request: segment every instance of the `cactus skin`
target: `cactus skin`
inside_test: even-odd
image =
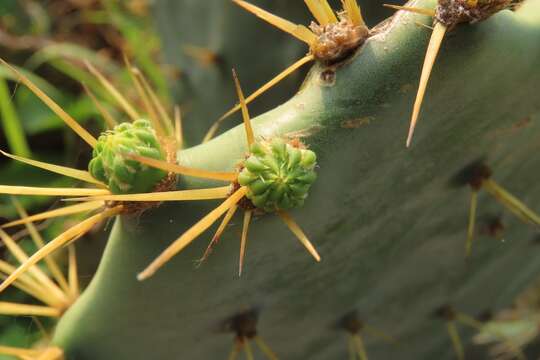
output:
[[[430,17],[399,13],[386,34],[369,39],[356,57],[336,70],[332,87],[320,80],[323,73],[333,69],[315,65],[300,92],[284,105],[253,119],[255,134],[269,139],[290,134],[311,134],[303,140],[317,153],[320,170],[304,207],[291,213],[321,252],[322,262],[317,265],[303,253],[276,216],[262,216],[251,227],[246,272],[240,281],[233,272],[238,260],[238,225],[228,230],[211,258],[196,271],[193,264],[208,244],[204,241],[194,242],[153,278],[140,284],[134,276],[182,232],[215,206],[215,202],[166,204],[135,219],[123,216],[116,221],[97,275],[80,299],[60,321],[54,341],[68,351],[68,360],[218,359],[227,358],[233,335],[213,332],[215,324],[245,308],[261,306],[259,330],[281,358],[292,360],[346,359],[347,349],[343,334],[330,328],[344,312],[357,308],[366,321],[400,340],[396,347],[366,336],[366,348],[371,359],[454,359],[444,322],[431,316],[433,310],[449,302],[469,315],[503,308],[540,273],[537,249],[529,243],[535,236],[534,230],[502,212],[508,222],[504,244],[482,236],[477,238],[471,258],[465,264],[464,253],[470,188],[449,186],[451,179],[469,163],[485,157],[496,179],[537,211],[540,203],[539,156],[532,156],[540,141],[540,112],[537,97],[540,51],[540,1],[525,2],[517,12],[504,11],[474,26],[459,26],[444,44],[425,101],[423,126],[418,129],[415,146],[406,151],[402,142],[429,33],[414,22],[430,23]],[[237,127],[208,143],[179,152],[180,164],[212,170],[233,170],[246,151],[244,128]],[[480,200],[482,216],[501,212],[500,205],[486,197]],[[184,177],[182,189],[217,184]],[[410,5],[434,9],[435,2],[422,0]],[[470,332],[459,330],[465,342]]]
[[[166,156],[161,146],[154,130],[148,120],[141,119],[131,123],[123,123],[118,125],[111,131],[106,132],[98,138],[98,142],[93,152],[93,157],[89,164],[89,170],[92,176],[108,185],[109,190],[115,194],[122,194],[151,192],[159,182],[168,175],[165,171],[149,167],[134,160],[126,159],[124,155],[129,153],[160,160],[166,160]]]
[[[313,151],[292,146],[281,139],[275,138],[270,143],[264,142],[257,142],[251,145],[250,150],[251,155],[243,162],[243,168],[238,177],[239,184],[248,188],[247,196],[255,207],[262,209],[267,212],[271,212],[302,207],[307,196],[310,188],[316,178],[315,168],[316,164],[316,155]]]

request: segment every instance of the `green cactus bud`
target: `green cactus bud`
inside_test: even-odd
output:
[[[285,210],[302,206],[308,195],[309,189],[316,178],[315,168],[316,164],[316,154],[312,151],[292,146],[281,139],[276,138],[269,142],[259,142],[252,144],[250,156],[244,161],[243,168],[238,177],[239,184],[248,188],[247,196],[256,207],[268,212],[280,210]]]
[[[166,155],[161,146],[154,130],[149,121],[141,119],[131,123],[123,123],[117,126],[111,131],[107,131],[100,136],[93,152],[93,157],[89,164],[89,170],[92,176],[108,185],[109,190],[115,194],[140,193],[149,192],[153,190],[157,184],[168,175],[165,171],[149,167],[126,157],[125,154],[133,154],[160,160],[166,160]]]

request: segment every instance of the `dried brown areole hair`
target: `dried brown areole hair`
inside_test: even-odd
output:
[[[233,347],[228,357],[229,360],[237,360],[242,350],[244,351],[247,359],[254,359],[254,353],[249,342],[253,342],[268,360],[278,360],[277,356],[274,352],[258,333],[257,329],[258,315],[258,310],[254,309],[251,309],[235,315],[225,321],[223,325],[224,329],[229,332],[233,332],[235,336]]]
[[[336,23],[331,23],[327,25],[320,25],[314,22],[311,23],[310,28],[314,34],[318,36],[317,40],[310,47],[310,51],[316,59],[326,63],[333,63],[341,60],[348,56],[353,51],[363,44],[369,35],[369,29],[365,26],[360,26],[353,24],[347,16],[343,12],[339,14],[340,21]]]
[[[504,9],[508,8],[513,5],[513,0],[490,0],[486,1],[456,0],[439,0],[435,12],[434,21],[443,24],[449,29],[451,29],[460,23],[475,23],[486,19],[497,12]]]

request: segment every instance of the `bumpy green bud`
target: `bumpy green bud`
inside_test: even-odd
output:
[[[131,123],[123,123],[117,126],[111,131],[105,132],[98,138],[98,142],[93,152],[93,158],[89,164],[89,170],[92,176],[108,185],[109,190],[115,194],[142,193],[152,191],[157,184],[168,175],[165,171],[149,167],[124,156],[128,153],[160,160],[166,160],[166,156],[149,121],[141,119]]]
[[[302,206],[308,195],[309,188],[316,179],[315,169],[316,163],[316,154],[312,151],[292,146],[281,139],[276,138],[269,142],[259,142],[252,144],[250,156],[244,161],[243,168],[238,177],[239,184],[248,188],[247,196],[256,207],[269,212],[294,208]]]

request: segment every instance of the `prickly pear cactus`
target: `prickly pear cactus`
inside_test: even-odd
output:
[[[424,26],[433,20],[423,15],[401,12],[373,29],[364,44],[348,59],[331,65],[315,64],[298,93],[284,104],[252,120],[255,134],[261,139],[286,139],[304,142],[317,157],[317,182],[313,182],[314,155],[305,149],[295,170],[306,172],[301,191],[292,191],[305,206],[291,211],[319,251],[323,261],[315,263],[288,239],[293,236],[273,216],[261,216],[254,222],[243,276],[239,279],[236,272],[239,219],[234,220],[211,257],[196,270],[193,262],[204,250],[206,241],[195,241],[152,278],[140,283],[135,277],[159,252],[216,205],[212,202],[168,203],[137,216],[118,216],[99,269],[89,287],[61,319],[52,342],[64,350],[67,359],[225,359],[234,343],[266,342],[281,359],[346,359],[348,332],[358,344],[358,333],[372,325],[399,341],[394,345],[365,335],[365,347],[371,359],[450,359],[455,357],[447,330],[460,315],[448,310],[443,317],[432,316],[450,305],[472,315],[506,306],[540,271],[535,248],[530,245],[537,229],[519,219],[500,202],[500,193],[478,192],[478,227],[485,225],[485,219],[494,215],[504,224],[504,241],[495,241],[490,232],[477,232],[472,253],[465,262],[465,243],[471,190],[466,182],[455,182],[471,164],[480,160],[491,168],[492,179],[537,211],[540,198],[538,145],[540,141],[540,109],[536,95],[540,78],[540,0],[526,0],[516,11],[504,10],[478,24],[457,26],[443,45],[424,104],[422,125],[417,131],[413,148],[405,149],[403,142],[429,32]],[[234,172],[248,154],[243,127],[236,127],[207,143],[177,152],[178,164],[199,169]],[[218,183],[182,176],[177,187],[184,189],[211,187]],[[290,161],[299,157],[295,149],[273,142]],[[240,11],[222,14],[227,24],[239,26]],[[335,326],[352,310],[357,310],[352,326]],[[268,156],[268,147],[250,150],[259,161]],[[246,166],[246,186],[252,184],[247,177],[267,168]],[[417,0],[411,6],[434,8],[435,1]],[[169,1],[158,2],[158,12],[168,11]],[[467,344],[471,331],[458,330]],[[280,199],[268,209],[290,205]],[[203,29],[209,28],[202,17],[195,17]],[[187,0],[175,4],[193,5]],[[194,117],[208,115],[195,111]],[[232,4],[220,2],[224,9]]]
[[[300,137],[318,154],[319,176],[303,208],[293,212],[322,254],[321,264],[314,264],[282,239],[289,236],[273,217],[262,217],[254,224],[245,273],[239,280],[234,271],[237,250],[236,231],[228,231],[212,257],[196,271],[192,261],[205,247],[204,241],[196,242],[153,278],[141,284],[134,275],[166,245],[211,207],[199,203],[162,206],[136,220],[126,217],[116,222],[101,268],[79,303],[62,318],[55,341],[74,357],[84,359],[103,358],[132,359],[177,357],[199,359],[226,357],[234,337],[212,330],[222,321],[244,308],[260,307],[258,331],[283,359],[343,359],[347,353],[344,335],[332,327],[339,317],[356,307],[365,320],[399,339],[398,347],[368,337],[365,343],[371,358],[453,358],[453,354],[443,321],[432,316],[432,311],[448,302],[471,314],[503,306],[540,271],[530,244],[535,230],[507,215],[499,204],[481,194],[478,217],[501,213],[506,224],[505,243],[498,243],[485,236],[478,238],[472,255],[465,264],[463,250],[470,189],[453,185],[452,179],[473,161],[483,157],[493,169],[494,176],[534,208],[540,201],[537,172],[525,170],[539,167],[538,158],[531,155],[540,140],[537,102],[530,94],[540,81],[534,69],[538,64],[540,25],[538,1],[528,1],[515,13],[506,10],[475,26],[457,28],[444,47],[431,82],[423,116],[428,119],[418,131],[414,148],[405,151],[402,141],[418,75],[429,33],[415,22],[431,23],[428,17],[400,12],[378,29],[352,59],[333,67],[314,66],[300,92],[284,105],[254,120],[255,132],[264,137]],[[246,151],[242,128],[236,128],[208,143],[179,153],[179,163],[212,170],[233,170]],[[180,186],[192,187],[212,184],[185,177]],[[430,1],[418,1],[415,6],[434,6]],[[508,95],[509,84],[520,84]],[[529,55],[500,57],[499,53]]]

